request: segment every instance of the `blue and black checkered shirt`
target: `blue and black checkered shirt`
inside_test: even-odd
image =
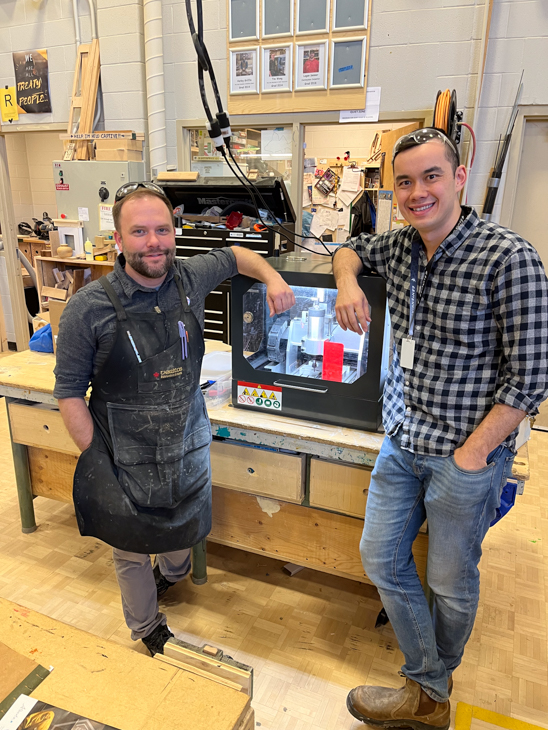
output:
[[[494,223],[481,220],[473,209],[463,207],[463,217],[434,254],[434,262],[415,316],[414,333],[415,345],[414,368],[403,370],[400,365],[401,344],[409,329],[411,249],[413,240],[420,240],[418,232],[412,226],[378,235],[362,234],[341,246],[355,250],[365,266],[376,271],[386,280],[388,301],[394,337],[394,347],[391,367],[385,384],[383,420],[386,433],[392,435],[401,428],[403,447],[418,454],[448,456],[465,441],[497,402],[536,416],[539,404],[548,396],[548,281],[538,254],[532,245],[513,232]],[[419,265],[419,289],[424,277],[427,261],[425,249],[421,246]],[[516,431],[503,444],[514,451]]]

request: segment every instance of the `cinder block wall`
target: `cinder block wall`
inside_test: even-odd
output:
[[[142,0],[96,0],[98,11],[98,35],[100,39],[101,65],[101,77],[104,106],[105,128],[112,130],[123,129],[147,132],[147,113]]]
[[[21,124],[35,123],[67,122],[76,55],[72,4],[72,0],[43,0],[39,2],[24,0],[1,0],[0,5],[0,82],[1,86],[14,84],[14,74],[12,52],[47,48],[50,79],[50,95],[52,103],[52,113],[40,115],[24,115],[20,116]],[[82,38],[90,39],[90,29],[88,3],[80,1],[81,29]]]
[[[32,216],[41,220],[45,211],[53,218],[57,217],[57,211],[55,191],[51,160],[56,159],[61,159],[63,154],[63,144],[57,132],[8,133],[6,144],[15,216],[16,222],[26,221],[32,225]]]
[[[381,111],[389,112],[432,108],[437,89],[455,88],[466,120],[470,120],[476,89],[484,0],[370,0],[373,5],[369,76],[368,85],[382,87]],[[493,163],[497,140],[505,128],[521,70],[525,68],[524,104],[548,104],[548,3],[544,0],[495,0],[486,68],[477,127],[480,147],[468,189],[468,201],[481,209],[488,175]],[[141,0],[97,0],[106,127],[112,129],[133,129],[146,132],[146,99]],[[0,5],[0,84],[13,83],[12,51],[47,47],[49,52],[51,91],[54,110],[40,121],[67,121],[75,57],[71,0],[42,0],[40,5],[24,0],[1,0]],[[168,154],[168,164],[176,164],[176,119],[203,118],[198,89],[195,54],[188,30],[184,3],[180,0],[163,0],[164,49]],[[223,97],[226,102],[227,77],[226,56],[227,0],[204,0],[205,37]],[[82,39],[90,38],[87,2],[79,0],[82,19]],[[37,122],[37,117],[23,121]]]
[[[483,204],[488,177],[494,161],[499,138],[506,130],[522,70],[524,70],[524,87],[520,104],[525,105],[548,105],[548,2],[544,0],[495,0],[492,17],[487,59],[476,130],[479,144],[478,156],[473,168],[468,191],[468,201],[480,210]],[[499,220],[504,189],[505,179],[498,195],[493,218]],[[507,181],[512,185],[516,181]]]

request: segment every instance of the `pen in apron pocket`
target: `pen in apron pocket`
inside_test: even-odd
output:
[[[129,330],[128,329],[127,334],[129,339],[136,356],[139,363],[142,363],[142,360],[136,346],[133,338]]]
[[[182,359],[185,360],[188,354],[188,334],[186,330],[185,326],[183,322],[179,321],[178,324],[179,330],[179,334],[181,338],[182,350]]]

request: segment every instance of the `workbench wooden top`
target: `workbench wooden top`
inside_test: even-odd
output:
[[[36,699],[123,730],[212,730],[232,730],[239,727],[249,708],[249,697],[241,692],[198,675],[155,660],[150,657],[42,615],[4,599],[0,599],[0,640],[10,648],[48,668],[54,669],[30,695]]]
[[[271,435],[272,439],[267,445],[292,450],[301,442],[332,450],[317,450],[318,455],[345,460],[349,452],[370,453],[370,460],[364,460],[362,464],[371,465],[380,448],[385,435],[313,422],[233,407],[230,403],[208,411],[215,435],[239,439],[248,442],[265,443],[262,438],[253,439],[254,432]],[[46,402],[53,402],[55,355],[24,351],[0,359],[0,394],[32,400],[35,394],[44,394]],[[529,479],[529,464],[527,443],[519,449],[512,472],[514,478],[523,481]],[[207,340],[206,352],[232,349],[226,344]],[[303,453],[309,449],[302,448]],[[339,448],[342,454],[336,453]]]
[[[254,411],[236,408],[228,404],[220,408],[209,409],[209,415],[216,433],[223,436],[223,428],[231,427],[245,431],[256,431],[277,436],[287,440],[285,448],[290,448],[289,440],[300,440],[338,447],[370,452],[377,454],[382,443],[383,435],[308,421],[261,413]],[[0,359],[0,394],[7,394],[17,398],[15,391],[20,389],[22,397],[32,400],[32,394],[43,394],[52,397],[55,382],[53,371],[55,364],[55,355],[24,351]],[[206,352],[218,350],[230,350],[229,346],[218,342],[206,341]]]

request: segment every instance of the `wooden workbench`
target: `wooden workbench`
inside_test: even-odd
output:
[[[361,563],[359,547],[371,471],[383,440],[383,435],[235,408],[228,404],[209,411],[214,439],[211,450],[213,486],[213,525],[209,540],[369,583]],[[67,502],[72,500],[72,479],[79,452],[66,430],[52,394],[54,385],[54,356],[25,351],[2,359],[0,363],[0,395],[6,395],[23,531],[32,533],[36,528],[33,504],[33,496],[43,496]],[[427,551],[427,535],[419,534],[414,546],[419,573],[424,577]],[[514,476],[519,482],[529,478],[526,446],[515,459]],[[227,348],[220,343],[207,342],[206,350]],[[201,582],[199,574],[195,572],[196,582]]]
[[[248,695],[210,679],[153,659],[110,641],[100,638],[0,598],[0,641],[23,656],[33,660],[45,668],[54,667],[52,671],[32,693],[31,697],[122,730],[235,730],[254,730],[253,712]]]

